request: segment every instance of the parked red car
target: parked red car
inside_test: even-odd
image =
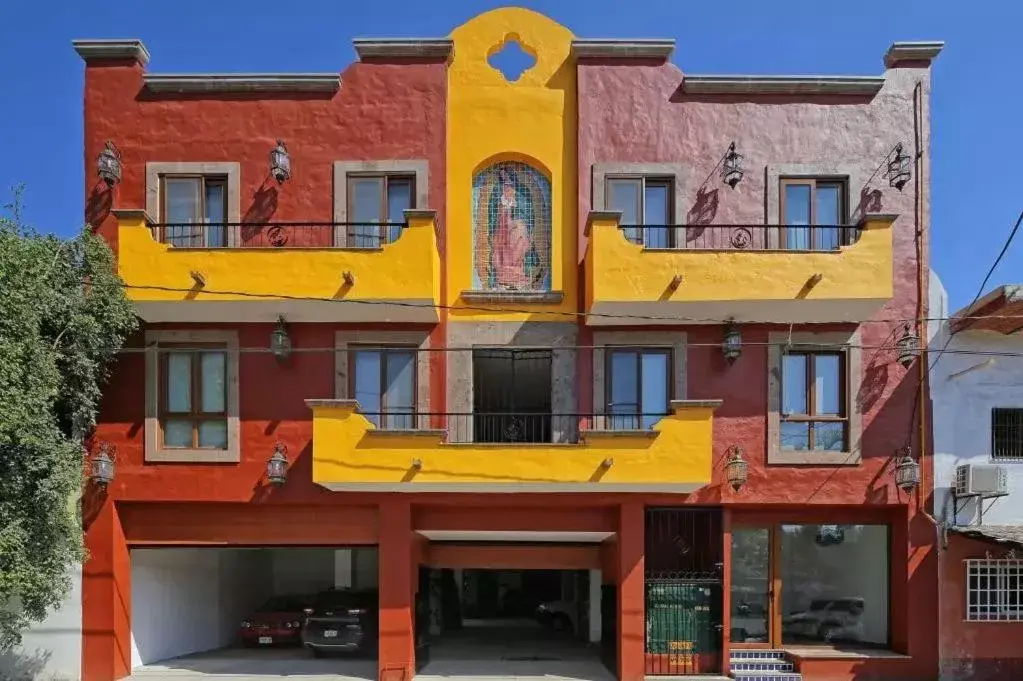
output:
[[[305,617],[304,610],[310,606],[313,600],[312,596],[288,595],[272,597],[264,603],[249,617],[242,621],[240,630],[242,643],[247,646],[288,645],[301,645],[300,635]]]

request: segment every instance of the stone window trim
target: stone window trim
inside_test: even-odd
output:
[[[785,344],[790,341],[788,332],[773,332],[769,334],[768,358],[767,465],[803,465],[826,466],[860,465],[861,460],[862,414],[858,396],[862,380],[862,353],[859,347],[860,331],[851,331],[821,332],[796,332],[791,334],[791,342],[797,344],[800,351],[814,351],[814,344],[819,344],[819,349],[834,351],[838,345],[844,345],[846,354],[846,401],[848,412],[847,451],[837,452],[783,449],[780,442],[782,358]]]
[[[770,164],[765,167],[766,193],[764,223],[768,225],[778,225],[783,223],[781,212],[781,183],[783,179],[827,179],[845,182],[845,224],[856,226],[867,212],[877,213],[879,207],[871,207],[865,196],[860,196],[860,191],[864,189],[874,169],[845,164],[823,163],[794,163],[792,164]],[[776,230],[769,230],[768,235],[768,249],[780,249],[779,236]]]
[[[161,463],[169,462],[192,463],[238,463],[240,459],[240,421],[239,350],[238,332],[231,330],[150,330],[145,333],[146,352],[145,357],[146,386],[145,403],[145,461]],[[159,409],[160,391],[159,371],[160,361],[158,350],[160,344],[176,344],[199,343],[215,343],[224,345],[227,353],[226,364],[227,399],[227,449],[219,450],[200,448],[163,448],[160,439]]]
[[[593,410],[596,416],[594,422],[595,430],[603,429],[604,425],[602,417],[606,408],[607,362],[607,351],[616,347],[627,348],[667,348],[672,350],[671,363],[672,376],[670,401],[674,402],[686,399],[687,349],[687,333],[678,331],[599,331],[593,333]]]
[[[599,162],[592,165],[592,189],[591,210],[607,210],[606,201],[606,189],[607,179],[617,177],[651,176],[672,178],[674,187],[673,202],[673,224],[682,225],[686,224],[687,206],[687,191],[691,172],[685,164],[671,163],[621,162]],[[685,244],[684,234],[676,234],[675,243]]]
[[[146,213],[160,223],[164,222],[162,198],[160,194],[161,180],[164,176],[185,175],[223,176],[227,178],[227,221],[231,223],[241,223],[240,190],[240,162],[146,162]],[[228,247],[235,246],[236,230],[228,230]]]
[[[429,331],[347,330],[335,331],[335,399],[355,399],[350,393],[350,351],[360,346],[377,347],[389,347],[393,346],[414,347],[422,351],[416,354],[416,413],[428,413],[430,409],[430,353],[425,351],[430,348]]]
[[[403,160],[337,161],[333,162],[333,220],[336,224],[335,228],[334,243],[341,247],[346,246],[348,230],[340,224],[348,221],[348,179],[349,175],[370,174],[397,174],[414,176],[415,192],[413,209],[429,209],[429,162],[424,159]]]

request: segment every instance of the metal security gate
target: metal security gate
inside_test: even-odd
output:
[[[646,514],[645,553],[646,673],[650,675],[681,675],[714,673],[721,670],[723,582],[721,512],[716,509],[661,508],[648,510]]]

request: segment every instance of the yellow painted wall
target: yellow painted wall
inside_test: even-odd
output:
[[[577,311],[577,233],[576,72],[570,53],[572,33],[543,15],[521,8],[502,8],[482,14],[453,30],[454,55],[448,71],[447,148],[447,303],[455,308],[449,313],[454,320],[570,320],[562,315],[540,314],[551,310]],[[475,172],[501,159],[523,161],[547,173],[552,185],[552,291],[563,291],[563,302],[555,305],[528,304],[536,313],[479,312],[480,303],[466,303],[459,298],[461,291],[472,289],[472,182]],[[524,50],[536,57],[536,63],[512,83],[487,62],[490,55],[500,50],[507,39],[516,39]],[[497,308],[524,307],[503,302]]]
[[[262,248],[176,249],[156,241],[143,217],[122,219],[119,224],[118,272],[129,286],[147,286],[186,290],[128,288],[129,297],[134,301],[253,300],[264,294],[270,300],[285,295],[333,299],[375,299],[440,301],[440,266],[433,218],[412,217],[400,238],[378,250],[326,248]],[[206,279],[205,289],[190,290],[194,284],[190,271],[200,272]],[[345,286],[342,275],[344,271],[352,271],[356,280],[352,287]],[[248,292],[256,297],[212,293],[217,291]]]
[[[595,219],[591,226],[591,236],[586,257],[587,307],[603,302],[768,300],[819,299],[890,299],[893,294],[893,239],[891,226],[895,216],[880,216],[866,221],[858,242],[837,251],[811,252],[677,249],[673,250],[646,250],[626,239],[614,219]],[[819,284],[803,290],[807,280],[816,273],[824,275]],[[677,273],[685,279],[674,291],[669,291],[669,284]]]
[[[682,406],[655,425],[656,436],[590,432],[582,444],[514,445],[442,444],[444,435],[434,430],[421,433],[373,431],[374,426],[356,411],[355,403],[339,401],[313,407],[313,480],[319,484],[354,485],[364,484],[391,485],[406,483],[420,491],[429,491],[429,484],[463,484],[483,488],[489,485],[516,484],[590,484],[582,489],[599,490],[602,485],[685,486],[693,490],[711,481],[714,407],[705,403]],[[600,465],[608,457],[614,460],[610,469]],[[418,459],[423,464],[417,471],[411,463]]]

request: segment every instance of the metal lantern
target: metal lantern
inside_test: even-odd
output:
[[[733,362],[741,355],[742,347],[742,339],[740,330],[734,323],[730,323],[727,327],[722,345],[722,351],[725,358],[729,363]]]
[[[918,337],[911,331],[910,325],[906,324],[902,335],[897,342],[898,350],[897,361],[907,369],[920,354]]]
[[[895,483],[902,491],[908,494],[916,490],[920,483],[920,465],[912,456],[911,448],[907,446],[901,452],[895,466]]]
[[[745,485],[748,479],[748,464],[743,456],[743,451],[741,447],[734,445],[728,448],[728,457],[725,467],[725,475],[728,483],[734,491],[738,491],[741,487]]]
[[[291,159],[284,142],[278,139],[275,147],[270,153],[270,171],[275,180],[280,184],[291,178]]]
[[[275,328],[271,335],[270,347],[275,357],[281,362],[290,356],[292,345],[285,321],[283,317],[279,317]]]
[[[286,447],[279,442],[274,444],[274,452],[267,462],[266,476],[270,483],[276,486],[281,486],[286,483],[287,475],[288,461],[286,455]]]
[[[99,453],[93,457],[91,462],[90,479],[99,486],[105,488],[109,483],[113,481],[115,474],[115,461],[108,455],[109,447],[106,443],[100,446]]]
[[[890,159],[888,163],[888,177],[890,186],[901,191],[911,177],[911,158],[903,152],[903,146],[900,142],[894,149],[894,154]]]
[[[729,185],[733,189],[742,180],[744,173],[742,166],[743,156],[736,152],[736,143],[733,140],[730,144],[724,158],[721,172],[721,176],[725,184]]]
[[[112,187],[120,181],[122,175],[121,154],[115,145],[111,142],[107,141],[103,149],[99,154],[97,158],[97,172],[99,176],[107,185]]]

